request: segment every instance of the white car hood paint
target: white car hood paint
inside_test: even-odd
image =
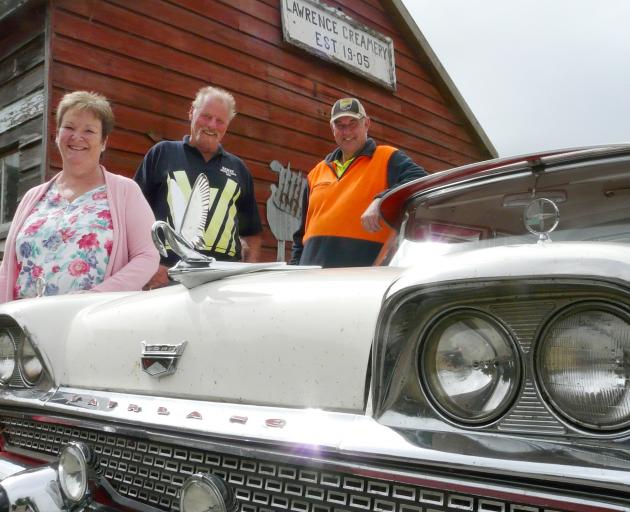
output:
[[[216,281],[190,290],[178,285],[154,291],[131,294],[83,294],[83,304],[92,303],[73,315],[82,299],[45,299],[48,309],[33,303],[39,299],[12,303],[14,317],[34,328],[30,333],[33,340],[46,354],[57,384],[71,387],[206,400],[294,407],[312,407],[356,412],[364,409],[368,361],[376,323],[386,289],[401,271],[395,268],[341,269],[263,272]],[[159,378],[148,375],[141,368],[141,341],[151,344],[187,344],[175,374]]]
[[[553,242],[537,244],[506,246],[451,253],[429,257],[418,266],[407,269],[388,291],[388,297],[408,287],[439,282],[482,279],[545,276],[600,277],[627,283],[630,279],[630,248],[627,244],[576,242]]]

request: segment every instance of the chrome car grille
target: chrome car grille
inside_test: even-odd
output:
[[[16,448],[34,456],[41,454],[56,456],[63,445],[72,439],[87,442],[98,454],[99,464],[103,475],[120,495],[164,511],[179,510],[178,493],[187,476],[199,472],[213,473],[224,479],[235,491],[241,512],[291,511],[296,512],[338,512],[345,511],[366,512],[550,512],[545,508],[424,487],[335,470],[323,466],[311,467],[181,447],[83,428],[7,416],[0,417],[7,449]]]

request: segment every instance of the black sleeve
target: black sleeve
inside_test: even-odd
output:
[[[289,264],[294,265],[299,265],[299,263],[303,249],[303,239],[308,208],[309,188],[307,185],[304,189],[302,200],[302,206],[300,226],[293,236],[293,241],[291,257]]]
[[[243,162],[245,170],[244,175],[245,185],[242,190],[242,194],[238,201],[238,210],[237,212],[239,224],[239,236],[252,236],[258,234],[262,231],[262,225],[255,197],[253,179],[251,174]]]
[[[376,197],[382,197],[388,190],[397,186],[427,175],[427,173],[422,167],[417,164],[401,150],[396,150],[391,156],[388,162],[387,174],[388,184],[388,189],[378,194]]]
[[[157,149],[157,145],[150,148],[139,165],[133,178],[139,186],[152,209],[155,211],[156,177],[157,170],[155,169],[155,165]]]

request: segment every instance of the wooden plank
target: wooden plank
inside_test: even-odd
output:
[[[225,140],[229,142],[231,134],[238,135],[244,135],[251,139],[275,149],[275,153],[272,159],[282,160],[288,149],[304,152],[304,147],[308,148],[306,157],[307,164],[302,168],[310,168],[313,162],[319,160],[333,148],[334,144],[327,123],[323,123],[323,136],[319,140],[321,145],[314,151],[309,139],[305,138],[301,146],[293,144],[297,139],[291,129],[287,128],[280,132],[270,131],[264,123],[243,115],[236,118],[231,127]],[[184,119],[176,121],[163,118],[156,114],[140,111],[122,105],[114,107],[117,117],[117,126],[135,130],[143,130],[142,134],[133,134],[119,141],[118,137],[115,132],[110,144],[123,145],[128,149],[137,152],[142,155],[155,141],[146,135],[147,131],[152,131],[160,134],[164,139],[179,140],[188,130],[188,121]],[[421,151],[433,157],[444,158],[444,154],[415,141],[414,136],[409,139],[410,148],[405,147],[405,136],[393,135],[383,128],[379,128],[379,124],[374,124],[372,134],[381,142],[388,142],[393,143],[410,153]],[[442,168],[452,166],[461,162],[461,158],[457,160],[450,158],[438,167]],[[115,91],[122,92],[126,88],[118,86]],[[296,160],[292,159],[295,168]],[[462,157],[466,162],[470,159]],[[392,141],[389,137],[395,137]],[[133,142],[133,146],[128,145]]]
[[[20,172],[24,173],[33,169],[38,170],[41,168],[43,154],[42,156],[43,147],[42,149],[41,138],[36,144],[32,144],[20,149]]]
[[[325,117],[325,111],[327,110],[328,106],[327,104],[325,107],[318,107],[318,111],[317,114],[321,116],[322,113],[324,115],[321,117]],[[264,108],[260,108],[259,111],[260,112],[264,112]],[[320,104],[321,106],[321,101]]]
[[[44,97],[43,90],[39,90],[24,97],[6,106],[0,110],[0,135],[23,124],[32,119],[41,116],[44,110]]]
[[[2,20],[3,29],[0,33],[0,62],[6,58],[18,48],[28,45],[34,39],[41,36],[44,32],[45,24],[46,8],[34,5],[23,10],[11,20]]]
[[[467,134],[462,132],[462,126],[460,125],[455,128],[448,126],[441,126],[440,129],[445,133],[452,136],[457,138],[461,138],[465,142],[470,142],[470,138]],[[426,116],[422,116],[423,122],[429,126],[431,126],[430,121]],[[414,108],[417,108],[416,102],[414,98]],[[152,33],[160,33],[161,31],[157,30]],[[334,97],[337,97],[341,94],[335,94]],[[232,61],[238,61],[238,59],[232,59]]]
[[[20,177],[17,188],[18,203],[27,191],[43,182],[41,174],[39,168],[34,168]]]
[[[97,91],[104,92],[109,99],[115,102],[134,106],[139,109],[157,114],[171,119],[182,118],[188,111],[192,99],[174,95],[166,91],[157,89],[149,89],[141,85],[132,83],[116,76],[95,72],[94,70],[81,68],[55,61],[52,67],[52,80],[55,85],[53,104],[57,102],[63,92],[81,89],[88,86]]]
[[[259,129],[261,134],[266,132],[273,134],[274,138],[269,141],[273,142],[274,139],[280,139],[297,140],[302,136],[294,132],[295,123],[290,125],[291,129],[278,132],[277,130],[270,130],[268,126],[261,126]],[[292,145],[293,149],[298,150],[303,146],[308,148],[312,146],[311,142],[305,138],[304,141],[300,141]],[[319,131],[322,135],[322,139],[326,140],[330,137],[327,123],[323,122]],[[179,132],[175,137],[171,131],[167,131],[161,135],[166,139],[180,138]],[[425,143],[420,143],[418,148],[416,150],[422,151],[424,152],[429,151]],[[443,150],[438,145],[433,153],[439,158],[443,158],[439,153]],[[244,135],[255,136],[252,132],[248,134],[245,130]],[[287,121],[291,122],[290,114],[287,114]],[[238,128],[238,117],[235,122],[234,126]],[[75,56],[77,50],[73,50],[70,53]],[[107,59],[98,58],[99,63]],[[326,149],[329,143],[325,142]],[[250,129],[255,131],[255,126]],[[320,153],[324,152],[319,147]],[[99,57],[97,56],[93,51],[93,56]],[[184,112],[187,112],[187,105]],[[118,67],[124,66],[116,64]],[[96,62],[94,66],[98,66]]]
[[[12,102],[17,98],[25,96],[37,89],[43,88],[44,84],[44,63],[43,62],[10,81],[0,85],[0,109]]]
[[[43,124],[43,117],[35,117],[15,127],[0,134],[0,148],[7,148],[19,145],[21,141],[30,139],[34,137],[41,136]]]
[[[280,141],[285,141],[283,147],[288,147],[298,151],[309,148],[308,152],[312,158],[320,158],[329,151],[333,144],[328,122],[321,122],[319,132],[322,136],[313,144],[311,140],[300,133],[295,133],[295,115],[288,111],[279,114],[279,109],[275,109],[276,117],[281,116],[287,128],[278,128],[261,123],[257,120],[245,115],[238,116],[230,127],[230,132],[247,136],[273,145]],[[141,131],[144,135],[142,139],[137,139],[134,135],[127,142],[134,142],[133,151],[138,151],[143,140],[145,145],[142,154],[154,141],[145,134],[150,131],[166,139],[179,139],[188,129],[188,122],[184,117],[188,104],[182,107],[182,120],[176,121],[146,112],[128,109],[124,106],[115,109],[118,114],[118,126],[123,126],[127,129]],[[117,93],[123,93],[126,89],[124,82],[108,88]],[[77,79],[81,82],[75,85],[92,84],[88,74]],[[249,113],[247,102],[239,102],[242,110]],[[373,133],[379,139],[378,124],[374,124]],[[431,153],[423,143],[419,143],[420,150]],[[433,156],[440,156],[440,149],[437,145]],[[70,76],[76,76],[77,72],[69,72]],[[107,83],[102,86],[107,88]],[[399,138],[394,136],[395,141]]]
[[[190,78],[166,69],[139,62],[133,62],[128,58],[94,47],[87,52],[84,44],[80,41],[75,41],[58,36],[55,45],[55,57],[57,61],[75,65],[85,69],[90,69],[108,76],[114,76],[156,90],[162,90],[181,97],[190,98],[193,92],[204,83],[199,80],[191,80]]]
[[[219,0],[219,2],[224,4],[226,7],[237,10],[250,16],[266,22],[272,25],[278,23],[278,12],[279,14],[278,4],[271,6],[267,5],[262,2],[253,2],[250,0],[231,0],[227,1],[223,0]],[[188,8],[203,7],[198,0],[181,0]],[[237,16],[239,23],[242,19],[242,16]],[[212,2],[216,9],[217,0]],[[200,10],[199,12],[204,12]]]
[[[129,60],[121,56],[113,55],[101,50],[95,49],[90,52],[90,56],[82,60],[81,65],[105,75],[116,73],[121,78],[148,86],[154,85],[156,81],[167,84],[163,89],[174,94],[182,94],[186,91],[190,91],[188,97],[192,98],[197,88],[203,84],[198,81],[180,74],[137,63],[133,65]],[[301,97],[285,95],[282,91],[271,90],[262,82],[249,84],[249,88],[253,97],[274,98],[277,104],[284,100],[285,109],[273,109],[276,117],[283,112],[308,112],[315,109],[311,106],[318,103]],[[81,47],[80,43],[60,38],[57,42],[57,56],[60,61],[75,61],[74,57]],[[249,107],[259,107],[258,112],[268,112],[270,106],[263,100],[255,100],[247,97],[246,102]],[[298,113],[290,120],[295,124],[299,124],[300,118]],[[310,129],[314,129],[307,117],[301,120],[308,124]],[[270,114],[266,113],[263,118],[270,119]],[[188,113],[188,105],[182,111]],[[239,79],[238,75],[234,75],[234,79]],[[238,99],[240,106],[244,104]]]
[[[0,61],[0,85],[23,74],[30,69],[42,63],[44,59],[44,36],[42,34],[33,39],[24,46],[20,47]]]
[[[281,41],[281,33],[279,25],[276,29],[275,37],[270,36],[262,41],[244,37],[243,23],[239,26],[240,32],[232,34],[222,26],[213,27],[213,20],[205,19],[200,22],[199,18],[192,17],[190,12],[181,12],[172,6],[166,6],[167,12],[162,12],[163,5],[153,2],[150,15],[156,18],[178,26],[207,38],[236,49],[249,55],[253,55],[261,62],[272,62],[277,65],[311,79],[321,78],[324,83],[335,84],[339,87],[347,75],[352,80],[357,79],[354,75],[344,72],[340,72],[340,68],[321,61],[313,56],[304,56],[303,52],[286,47]],[[251,18],[249,32],[257,38],[261,38],[261,22]],[[146,38],[156,37],[155,34],[161,34],[170,27],[165,27],[161,30],[154,30],[143,34]],[[144,13],[142,3],[149,0],[138,0],[133,3],[133,8]],[[265,44],[277,40],[274,44],[284,51],[279,52]],[[177,42],[182,38],[170,36],[167,40]],[[221,64],[229,66],[235,61],[231,59]],[[386,94],[379,88],[375,88],[381,96]],[[213,9],[213,16],[218,13],[218,9]],[[197,11],[204,12],[202,8],[198,6]],[[202,27],[196,28],[201,22]],[[200,50],[204,47],[197,45]],[[147,3],[146,9],[150,9]],[[112,0],[118,2],[122,0]],[[347,88],[346,84],[342,88]]]
[[[400,87],[407,87],[415,91],[422,91],[422,94],[444,105],[447,104],[444,98],[437,88],[432,82],[428,82],[425,78],[418,74],[418,63],[415,62],[406,66],[400,65],[398,56],[396,59],[397,67],[396,71],[397,75],[397,90],[396,95],[404,97],[404,93],[401,93]]]
[[[92,37],[93,40],[103,39],[103,41],[110,40],[117,40],[118,44],[124,47],[132,47],[136,48],[143,43],[134,44],[130,41],[126,41],[124,37],[106,33],[100,34],[96,29]],[[191,62],[187,64],[186,70],[182,64],[183,58],[177,58],[175,55],[168,58],[173,62],[178,62],[178,67],[183,71],[190,73],[194,73],[199,67],[198,62],[190,56]],[[254,81],[248,81],[248,88],[247,93],[253,96],[259,96],[264,95],[267,88],[264,84],[257,85]],[[278,102],[282,102],[287,103],[288,95],[281,93],[277,95],[277,89],[268,93],[268,100],[275,96]],[[81,34],[81,29],[76,27],[68,18],[63,25],[67,31],[76,34]],[[421,117],[426,123],[443,124],[442,129],[449,131],[451,126],[434,119],[430,115]],[[300,105],[289,105],[293,111],[301,112],[309,110],[309,107],[302,101]],[[234,77],[223,80],[229,83],[239,83],[238,77]],[[152,52],[147,50],[149,56],[143,56],[151,59],[150,55],[157,54],[159,50],[154,48]],[[83,27],[87,31],[94,31],[89,27]],[[443,108],[439,104],[437,108]],[[465,147],[460,150],[466,151]]]

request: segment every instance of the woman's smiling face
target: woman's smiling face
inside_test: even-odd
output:
[[[102,121],[89,110],[71,108],[64,113],[56,137],[56,142],[62,157],[64,166],[83,166],[88,167],[98,165],[100,154],[104,150],[106,141],[102,136]]]

